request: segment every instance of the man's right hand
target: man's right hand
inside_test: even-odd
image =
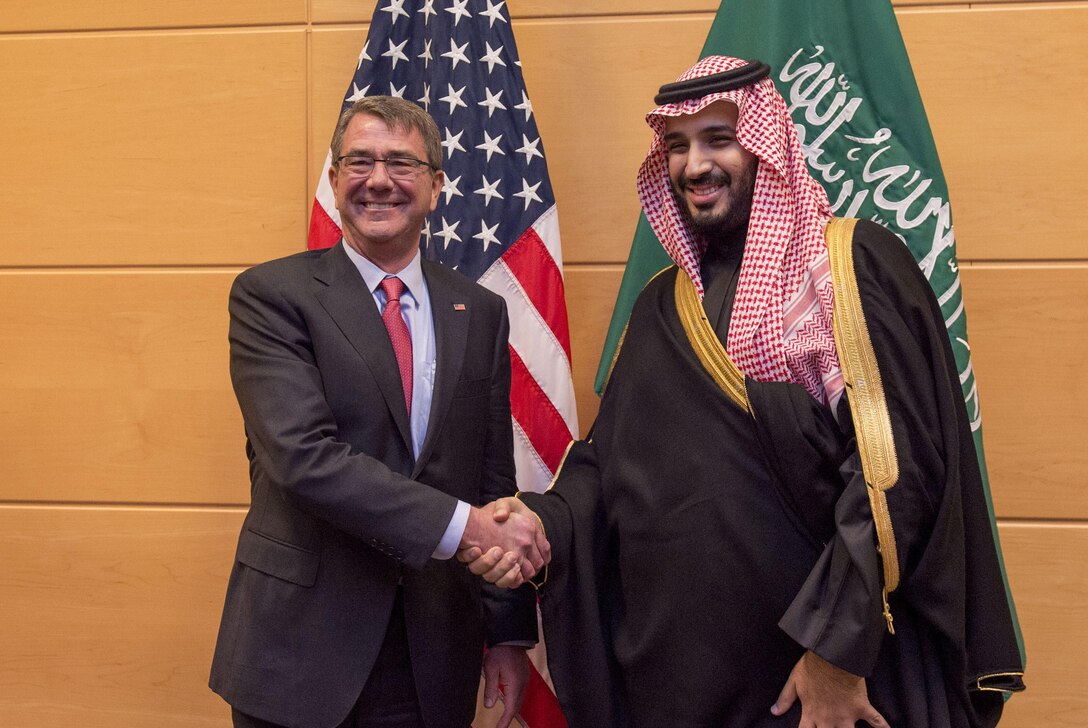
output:
[[[514,588],[533,576],[550,561],[550,548],[539,520],[529,508],[515,498],[502,498],[481,508],[472,507],[458,551],[458,560],[468,564],[470,571],[501,587]]]

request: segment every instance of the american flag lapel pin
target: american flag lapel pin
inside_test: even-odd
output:
[[[462,303],[454,303],[453,306],[454,311],[466,311],[466,304]]]

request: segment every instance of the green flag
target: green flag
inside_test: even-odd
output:
[[[762,60],[771,66],[773,79],[790,110],[812,175],[825,187],[835,216],[876,220],[904,239],[929,281],[939,301],[957,363],[993,522],[982,442],[979,400],[971,361],[947,187],[918,90],[891,4],[888,0],[723,0],[699,58],[715,54]],[[621,336],[637,295],[651,276],[671,263],[643,215],[639,221],[597,373],[595,389],[602,393]],[[1010,593],[1009,599],[1022,655],[1024,649]]]

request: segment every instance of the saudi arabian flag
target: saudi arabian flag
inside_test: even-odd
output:
[[[787,103],[812,175],[825,186],[835,216],[876,220],[903,238],[929,281],[941,306],[957,364],[989,502],[989,488],[982,445],[979,401],[971,360],[947,187],[914,76],[889,0],[723,0],[700,56],[719,54],[768,62],[773,79]],[[671,263],[643,215],[639,220],[598,371],[595,388],[602,392],[617,346],[638,293],[652,275]]]

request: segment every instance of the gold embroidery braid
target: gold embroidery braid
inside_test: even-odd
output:
[[[853,261],[853,234],[857,219],[834,218],[828,224],[826,234],[835,297],[833,324],[834,338],[853,419],[858,448],[878,538],[878,549],[882,559],[884,578],[884,613],[890,633],[895,634],[887,596],[898,587],[899,575],[897,549],[886,494],[898,482],[899,468],[885,392],[861,303]]]
[[[980,691],[1010,693],[1015,691],[1002,688],[990,687],[984,684],[984,682],[995,678],[1008,677],[1023,677],[1024,672],[1004,672],[984,675],[976,679],[976,688]]]
[[[675,297],[678,313],[685,332],[698,358],[717,385],[739,406],[746,412],[751,413],[745,385],[744,376],[729,357],[706,316],[693,283],[688,276],[681,271],[677,274],[675,288]]]

